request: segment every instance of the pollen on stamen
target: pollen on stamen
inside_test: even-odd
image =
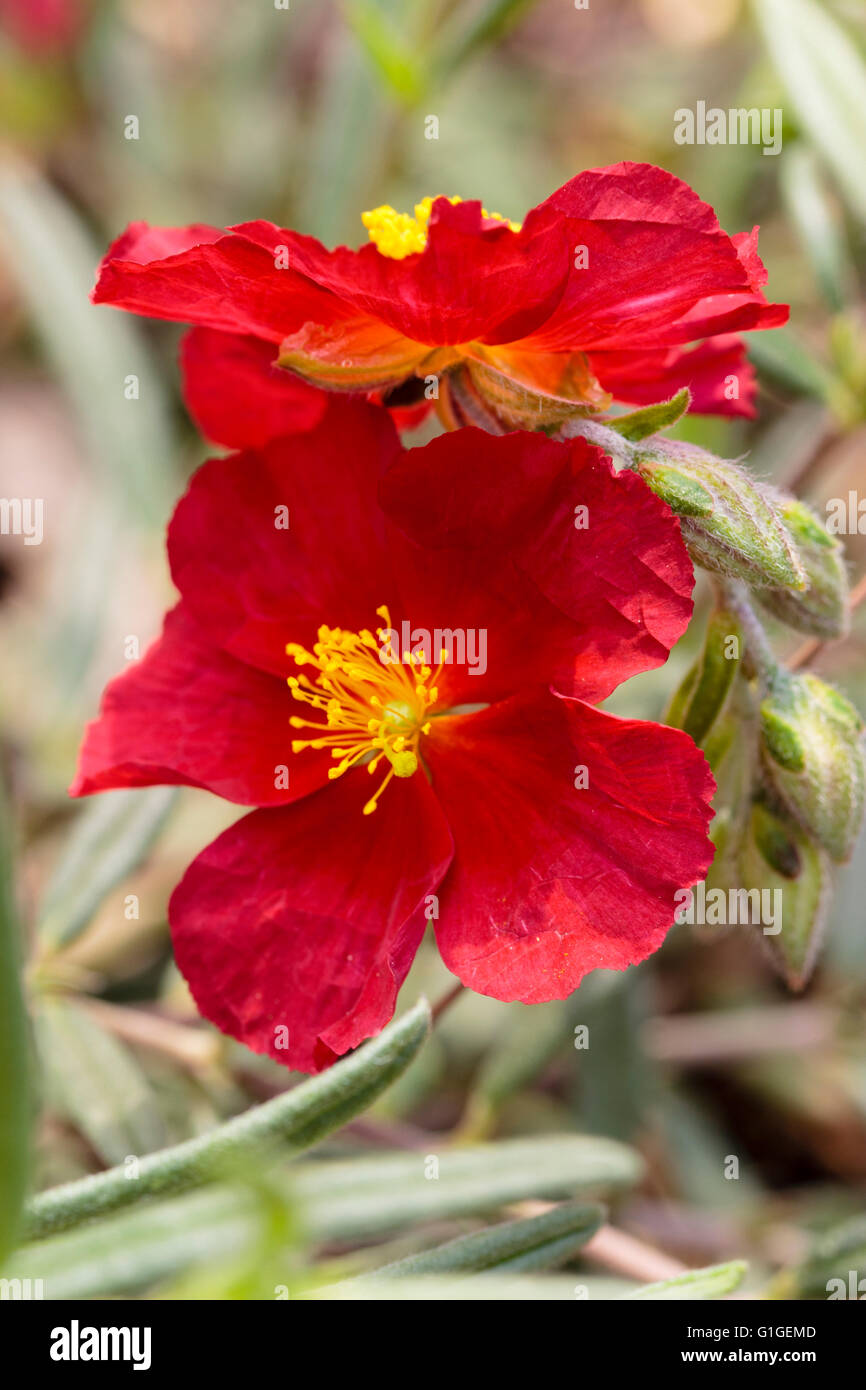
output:
[[[288,717],[291,728],[313,730],[312,738],[292,740],[292,753],[328,749],[336,764],[328,769],[328,780],[335,780],[362,764],[373,775],[384,758],[390,767],[373,796],[363,806],[363,814],[371,815],[392,778],[411,778],[419,768],[419,739],[432,728],[426,716],[439,697],[435,683],[443,666],[434,673],[421,654],[413,653],[407,662],[383,660],[386,634],[393,631],[389,609],[384,605],[376,611],[388,627],[378,629],[379,645],[368,628],[356,632],[320,625],[312,651],[296,643],[287,643],[286,650],[298,667],[313,668],[308,675],[286,677],[293,698],[309,707],[319,718],[308,720],[295,715]]]
[[[421,252],[426,248],[428,233],[428,224],[436,197],[426,197],[414,206],[414,216],[399,212],[389,205],[384,205],[362,213],[361,219],[372,241],[383,256],[392,259],[402,259]],[[513,222],[496,212],[489,213],[483,207],[481,213],[484,220],[502,222],[513,232],[520,232],[521,224]],[[456,195],[446,199],[454,206],[463,200]]]

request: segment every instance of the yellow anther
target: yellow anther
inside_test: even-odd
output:
[[[319,731],[312,739],[292,740],[292,752],[328,748],[337,765],[328,769],[328,779],[335,780],[351,768],[365,763],[372,774],[384,757],[390,768],[373,797],[363,806],[364,814],[372,814],[385,787],[393,777],[412,777],[419,766],[418,741],[431,727],[426,716],[439,695],[435,685],[428,682],[441,674],[441,663],[436,673],[417,656],[403,663],[385,635],[392,629],[390,611],[384,605],[376,611],[386,626],[378,630],[378,644],[367,628],[356,632],[321,625],[312,652],[297,643],[287,643],[286,650],[298,667],[315,667],[311,674],[286,678],[293,698],[316,710],[319,719],[308,720],[292,714],[289,719],[291,728]]]
[[[427,242],[428,225],[435,197],[426,197],[414,206],[414,216],[399,212],[388,204],[362,213],[362,221],[371,239],[382,255],[392,259],[401,259],[424,250]],[[489,213],[482,207],[482,218],[504,222],[514,232],[520,231],[520,225],[509,220],[496,213]],[[447,200],[453,205],[460,203],[461,199],[455,196]]]

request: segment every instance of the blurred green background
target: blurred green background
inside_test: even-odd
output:
[[[359,213],[386,201],[406,210],[425,194],[460,194],[515,219],[581,169],[626,159],[652,161],[687,179],[733,233],[759,223],[770,298],[791,303],[791,326],[753,343],[761,380],[757,421],[687,420],[679,432],[809,498],[822,516],[828,499],[866,490],[866,12],[860,0],[589,0],[412,0],[208,0],[0,0],[0,496],[44,498],[43,544],[0,535],[0,735],[15,882],[7,932],[23,934],[32,1046],[33,1186],[56,1183],[201,1132],[296,1080],[203,1026],[171,961],[164,906],[186,863],[238,812],[203,793],[114,795],[92,810],[66,800],[79,736],[106,679],[122,668],[129,637],[146,647],[171,596],[162,546],[164,525],[189,473],[208,452],[183,413],[175,357],[179,329],[91,307],[87,298],[99,256],[128,221],[230,223],[262,217],[351,246],[365,240]],[[675,928],[658,957],[623,976],[594,977],[567,1003],[527,1009],[463,995],[394,1089],[326,1146],[326,1155],[394,1148],[424,1154],[465,1139],[587,1132],[623,1140],[643,1151],[648,1173],[616,1207],[617,1226],[687,1266],[746,1256],[753,1290],[784,1273],[790,1292],[816,1235],[838,1246],[841,1273],[866,1263],[866,1001],[866,840],[857,855],[842,873],[821,966],[803,997],[793,1001],[745,933]],[[675,110],[697,105],[783,109],[785,146],[777,158],[754,146],[682,146],[674,142]],[[329,1237],[275,1218],[266,1193],[265,1247],[354,1269],[366,1260],[358,1232]],[[611,704],[618,711],[656,719],[698,645],[707,596],[700,587],[697,622],[668,667],[627,685]],[[472,1206],[382,1222],[371,1237],[399,1253],[477,1225]],[[822,652],[815,665],[866,711],[866,619],[861,609],[850,640]],[[206,1287],[220,1296],[272,1296],[250,1275],[247,1249]],[[403,997],[439,996],[451,981],[431,950],[422,952]],[[182,1275],[178,1258],[123,1276],[134,1292]],[[3,1081],[6,1135],[22,1129],[13,1068]],[[846,538],[853,580],[866,570],[866,534]],[[201,1297],[194,1264],[174,1293]],[[591,1048],[575,1047],[574,1027],[590,1025]],[[139,398],[124,395],[129,374],[139,377]]]

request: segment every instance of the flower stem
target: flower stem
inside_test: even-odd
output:
[[[442,996],[432,1008],[431,1017],[434,1025],[438,1022],[441,1017],[451,1005],[464,991],[465,987],[461,982],[457,982],[453,987]]]
[[[768,688],[778,679],[781,668],[767,637],[763,625],[754,610],[743,585],[730,581],[723,581],[718,586],[725,604],[739,619],[745,635],[747,652],[758,675]]]

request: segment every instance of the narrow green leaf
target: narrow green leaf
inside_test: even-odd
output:
[[[774,378],[787,388],[825,402],[832,399],[837,386],[834,376],[816,357],[813,351],[788,329],[781,328],[769,333],[751,335],[748,341],[749,355],[760,371]]]
[[[48,1190],[31,1200],[28,1213],[29,1233],[33,1238],[68,1229],[88,1219],[120,1209],[147,1197],[188,1190],[228,1175],[242,1163],[256,1156],[264,1159],[278,1143],[296,1151],[308,1147],[362,1111],[410,1063],[427,1035],[430,1019],[429,1007],[423,1000],[356,1053],[323,1074],[231,1120],[211,1132],[141,1159],[134,1177],[123,1166]]]
[[[486,0],[466,24],[456,19],[444,36],[435,64],[440,79],[448,78],[483,49],[499,41],[533,4],[536,0]],[[460,14],[463,7],[458,7],[455,13]]]
[[[412,51],[393,30],[374,0],[347,0],[343,7],[346,21],[357,37],[375,70],[395,95],[407,105],[414,105],[425,91],[425,81]]]
[[[307,1223],[321,1239],[363,1238],[418,1221],[434,1221],[458,1215],[491,1212],[508,1203],[532,1197],[554,1200],[596,1195],[636,1184],[643,1172],[643,1161],[636,1151],[615,1141],[591,1135],[553,1135],[431,1150],[429,1155],[388,1153],[369,1158],[306,1165],[297,1171],[294,1188],[300,1200],[308,1202]]]
[[[311,1291],[306,1297],[313,1300],[338,1301],[372,1301],[379,1302],[402,1301],[474,1301],[497,1302],[532,1301],[576,1301],[578,1287],[583,1287],[583,1281],[574,1276],[508,1277],[491,1273],[474,1277],[426,1276],[400,1282],[385,1280],[358,1280]],[[591,1319],[591,1312],[584,1315]]]
[[[354,1159],[299,1164],[279,1178],[288,1199],[297,1203],[302,1225],[313,1242],[373,1239],[414,1224],[488,1213],[516,1201],[539,1197],[554,1200],[626,1187],[639,1181],[644,1169],[639,1154],[615,1142],[582,1136],[554,1135],[447,1150],[440,1154],[394,1153]],[[19,1249],[6,1272],[15,1276],[45,1279],[47,1298],[82,1298],[134,1291],[171,1276],[193,1264],[219,1259],[259,1238],[259,1206],[255,1193],[243,1188],[222,1186],[169,1201],[155,1202]]]
[[[748,1269],[747,1262],[736,1260],[724,1264],[693,1270],[666,1280],[643,1286],[625,1295],[625,1300],[652,1300],[661,1301],[684,1300],[705,1300],[725,1297],[738,1287]]]
[[[816,158],[812,150],[802,142],[787,152],[780,166],[780,189],[828,306],[835,313],[841,311],[850,300],[856,281],[846,248],[842,221],[830,199]]]
[[[463,1272],[470,1273],[494,1269],[498,1272],[526,1272],[554,1267],[572,1258],[600,1227],[605,1217],[602,1206],[566,1204],[532,1218],[499,1224],[383,1266],[361,1278],[382,1279]]]
[[[143,861],[166,822],[177,798],[176,788],[154,788],[113,791],[97,797],[78,813],[63,854],[46,888],[39,916],[39,933],[44,942],[59,946],[76,937],[88,924],[107,895]]]
[[[11,865],[11,823],[6,806],[5,789],[0,784],[0,1261],[13,1246],[18,1234],[20,1211],[26,1189],[29,1139],[28,1048],[26,1016],[20,985],[22,935],[15,903]]]
[[[672,426],[688,411],[691,401],[691,394],[687,386],[683,388],[668,400],[659,402],[627,414],[606,420],[605,423],[624,438],[633,442],[638,442]]]
[[[163,1126],[150,1085],[131,1052],[102,1029],[74,1002],[61,998],[43,997],[36,1013],[36,1030],[48,1104],[59,1114],[73,1123],[85,1136],[93,1148],[106,1163],[122,1163],[125,1158],[151,1152],[164,1140]]]
[[[768,50],[802,128],[832,170],[852,209],[866,220],[866,65],[852,40],[829,11],[815,0],[755,0],[756,13]]]

